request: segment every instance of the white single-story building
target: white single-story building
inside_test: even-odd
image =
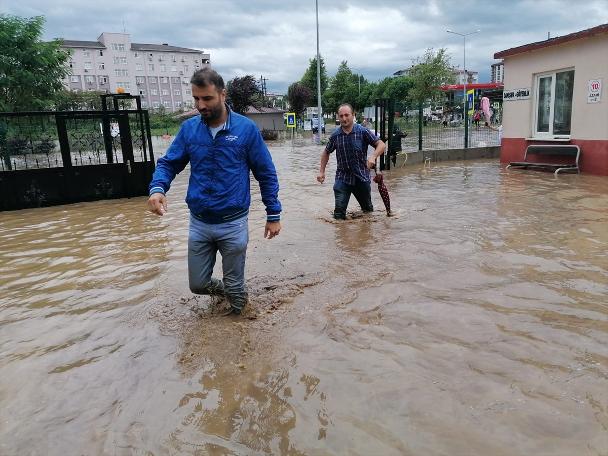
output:
[[[494,54],[495,59],[504,59],[503,127],[501,147],[501,162],[521,161],[527,146],[533,144],[577,144],[581,150],[581,172],[599,175],[608,175],[608,95],[605,87],[608,82],[608,23],[574,33],[501,51]]]

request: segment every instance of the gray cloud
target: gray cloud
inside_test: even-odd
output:
[[[446,33],[446,28],[465,33],[478,29],[482,31],[467,38],[467,68],[479,71],[481,80],[489,80],[489,70],[495,52],[546,38],[549,32],[553,36],[563,35],[608,22],[608,3],[604,0],[589,1],[573,6],[571,1],[556,0],[522,1],[453,1],[431,0],[424,2],[408,0],[353,0],[339,3],[319,0],[320,48],[329,73],[333,74],[342,60],[347,60],[350,66],[370,80],[378,80],[408,66],[428,48],[447,48],[455,65],[462,67],[462,38]],[[269,91],[283,92],[291,82],[299,79],[316,53],[315,4],[312,0],[295,1],[287,0],[188,0],[135,2],[131,0],[116,0],[112,4],[63,0],[20,0],[3,7],[4,13],[25,16],[42,15],[46,17],[45,39],[59,37],[78,40],[94,40],[103,31],[127,31],[135,43],[163,43],[211,51],[212,63],[227,79],[246,74],[265,75]]]

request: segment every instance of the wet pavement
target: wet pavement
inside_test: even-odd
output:
[[[184,201],[187,171],[177,179],[169,195],[169,213],[161,219],[145,212],[145,197],[0,213],[0,370],[0,455],[44,454],[337,455],[606,455],[608,444],[608,178],[506,170],[495,161],[453,162],[393,169],[385,174],[395,216],[387,218],[375,188],[372,195],[377,212],[361,217],[353,200],[351,220],[335,223],[331,218],[333,176],[323,185],[315,183],[320,151],[308,138],[270,144],[280,175],[284,220],[279,238],[263,240],[264,210],[254,181],[247,272],[251,303],[244,317],[219,317],[223,303],[188,292],[186,269],[187,210]],[[334,176],[335,160],[332,156],[327,175]]]

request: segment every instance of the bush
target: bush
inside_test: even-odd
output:
[[[274,130],[263,129],[261,132],[261,134],[264,140],[277,140],[278,138],[278,132]]]

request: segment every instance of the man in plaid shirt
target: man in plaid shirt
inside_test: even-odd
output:
[[[385,143],[375,136],[372,132],[361,125],[354,123],[354,113],[351,104],[341,104],[338,110],[338,115],[340,122],[340,127],[333,132],[321,156],[320,169],[316,180],[322,184],[325,179],[325,170],[331,153],[336,150],[337,166],[334,188],[335,202],[334,219],[346,219],[346,212],[351,193],[355,196],[364,213],[374,211],[371,199],[371,180],[369,170],[375,166],[376,159],[385,152]],[[367,154],[369,144],[375,148],[373,153],[368,159]]]

